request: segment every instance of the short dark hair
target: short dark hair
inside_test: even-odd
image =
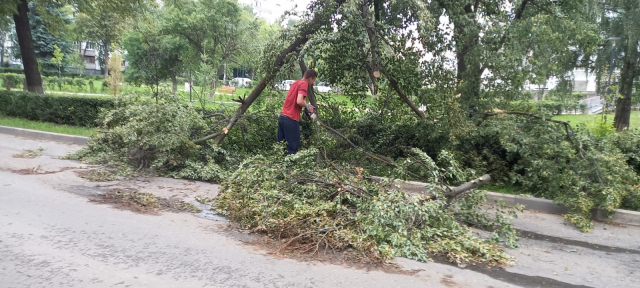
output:
[[[307,69],[309,70],[306,70],[303,76],[304,79],[315,78],[317,78],[317,73],[316,71],[312,69]]]

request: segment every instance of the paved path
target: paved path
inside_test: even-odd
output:
[[[495,287],[639,287],[640,229],[633,227],[620,227],[597,224],[594,233],[584,234],[564,224],[560,217],[544,214],[526,213],[516,222],[516,226],[526,231],[520,248],[507,251],[518,259],[514,267],[489,269],[476,266],[465,269],[442,263],[422,263],[400,258],[396,260],[403,269],[413,273],[389,273],[378,270],[365,270],[344,266],[277,258],[260,248],[242,243],[251,237],[244,233],[230,232],[225,221],[207,219],[184,213],[164,213],[160,215],[142,215],[92,203],[88,200],[109,187],[130,187],[168,197],[181,198],[191,202],[195,195],[216,196],[217,185],[172,179],[156,178],[104,183],[88,182],[76,176],[73,169],[87,168],[78,162],[55,159],[80,147],[49,142],[28,140],[0,134],[0,288],[19,287]],[[35,149],[41,146],[45,148],[44,155],[34,159],[11,158],[23,149]],[[20,175],[35,170],[40,175]]]

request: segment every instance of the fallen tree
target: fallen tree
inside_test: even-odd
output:
[[[282,159],[278,156],[268,157],[256,156],[246,160],[221,185],[220,194],[215,203],[216,210],[247,229],[266,234],[281,242],[278,251],[288,248],[312,254],[324,254],[352,248],[362,261],[380,263],[389,261],[396,255],[428,262],[434,255],[444,255],[448,260],[461,265],[476,263],[507,264],[513,259],[495,245],[500,238],[505,239],[509,245],[515,245],[516,235],[508,222],[512,212],[499,212],[493,217],[488,217],[485,211],[480,211],[480,205],[485,200],[483,192],[462,193],[477,185],[477,181],[452,189],[425,188],[425,194],[409,194],[393,189],[388,181],[377,182],[369,180],[363,168],[345,166],[338,168],[325,162],[315,163],[317,149],[309,149]],[[490,227],[499,232],[489,239],[478,238],[464,223]],[[437,179],[444,170],[437,167],[432,173]],[[458,196],[454,202],[446,202],[446,194]],[[423,153],[415,151],[421,159],[429,158]]]

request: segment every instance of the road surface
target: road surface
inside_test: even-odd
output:
[[[138,214],[91,202],[92,198],[112,187],[128,187],[162,196],[190,200],[196,195],[216,196],[217,185],[191,181],[157,178],[101,183],[89,182],[79,177],[73,172],[87,167],[79,162],[56,159],[80,147],[71,145],[25,139],[0,134],[0,288],[29,287],[495,287],[640,287],[640,228],[597,224],[593,233],[581,233],[557,216],[537,213],[524,213],[516,223],[516,227],[524,230],[520,248],[506,250],[518,260],[514,266],[505,268],[469,267],[465,269],[442,263],[422,263],[401,258],[395,259],[403,271],[392,273],[377,269],[368,270],[319,262],[305,262],[272,256],[268,249],[243,243],[253,237],[245,233],[229,231],[227,222],[220,218],[207,219],[188,213],[163,213],[159,215]],[[36,149],[40,146],[45,148],[42,156],[32,159],[12,158],[24,149]]]

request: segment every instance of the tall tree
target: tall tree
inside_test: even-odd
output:
[[[621,96],[616,98],[614,125],[618,132],[629,128],[632,100],[632,96],[634,93],[634,85],[640,75],[640,69],[638,69],[638,61],[640,61],[640,1],[634,0],[609,0],[602,3],[603,16],[600,23],[603,33],[609,37],[617,37],[621,38],[615,44],[618,48],[612,59],[610,51],[614,46],[607,42],[600,51],[598,65],[596,68],[598,75],[603,76],[603,74],[618,68],[620,72],[618,83],[618,92]],[[612,61],[614,67],[608,67]],[[607,89],[606,93],[612,92]]]
[[[72,22],[64,6],[57,4],[43,4],[47,7],[38,7],[36,2],[28,2],[29,13],[28,13],[30,28],[32,36],[34,48],[39,65],[45,71],[59,71],[61,67],[56,63],[52,63],[56,45],[62,54],[69,55],[73,49],[73,45],[67,38],[67,33],[64,26]],[[13,56],[16,58],[21,58],[21,53],[20,49],[16,49]],[[17,37],[14,33],[13,37],[14,47],[19,47]],[[60,23],[45,20],[52,18],[61,21]]]
[[[20,53],[25,74],[25,79],[28,91],[38,93],[43,93],[42,81],[37,62],[28,15],[29,11],[27,0],[21,0],[14,11],[14,15],[13,15],[18,42],[20,49]]]
[[[236,1],[226,0],[203,0],[199,1],[183,0],[173,0],[165,2],[167,17],[164,18],[163,29],[165,33],[180,37],[188,41],[193,51],[192,55],[200,61],[205,54],[204,63],[213,68],[218,77],[224,73],[224,66],[242,52],[240,40],[247,31],[247,23],[243,21],[241,8]],[[208,84],[212,87],[210,94],[214,92],[217,77],[210,77],[214,79]],[[191,61],[197,63],[199,61]]]
[[[11,25],[13,21],[12,20],[11,18],[5,16],[1,16],[2,12],[0,10],[0,66],[5,64],[3,63],[5,63],[4,57],[6,52],[5,49],[5,42],[7,38],[7,36],[11,34],[12,29]]]
[[[91,41],[99,44],[101,64],[104,72],[104,78],[107,79],[109,73],[108,62],[109,64],[110,49],[111,45],[119,41],[129,24],[131,19],[128,14],[118,14],[117,12],[106,9],[100,9],[100,10],[77,14],[75,24],[85,40]]]
[[[581,55],[587,54],[597,44],[598,38],[595,23],[589,23],[584,16],[584,0],[544,0],[540,1],[526,0],[507,1],[501,0],[465,0],[459,1],[445,0],[423,1],[432,15],[442,15],[434,25],[420,25],[422,44],[435,54],[452,53],[455,57],[455,77],[458,87],[458,92],[467,106],[476,110],[488,107],[490,98],[484,91],[500,92],[507,97],[517,93],[526,81],[543,82],[550,77],[566,78],[576,66]]]
[[[42,84],[42,80],[38,68],[38,64],[35,53],[28,15],[29,9],[28,3],[33,2],[37,4],[36,7],[45,7],[49,4],[64,5],[70,5],[80,12],[90,12],[106,10],[113,11],[120,15],[131,15],[136,7],[147,2],[144,0],[131,1],[113,0],[5,0],[0,3],[0,17],[5,16],[13,16],[15,27],[24,67],[25,78],[27,83],[27,89],[32,92],[43,93]],[[63,22],[55,17],[48,17],[47,22],[60,24]],[[58,25],[49,25],[47,29],[56,29]],[[42,14],[47,14],[45,8],[37,12],[45,12]],[[148,3],[155,3],[153,0]]]
[[[154,10],[144,17],[140,17],[133,27],[133,29],[126,34],[123,41],[123,47],[127,52],[125,58],[129,63],[126,75],[128,82],[143,83],[155,88],[155,93],[157,93],[160,82],[166,80],[167,78],[171,80],[173,85],[173,92],[177,93],[177,77],[181,75],[184,71],[184,63],[183,58],[188,56],[188,44],[187,40],[176,36],[163,34],[159,25],[163,14],[162,11]]]

